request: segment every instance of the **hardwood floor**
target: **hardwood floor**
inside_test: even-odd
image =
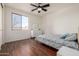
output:
[[[0,54],[3,53],[2,55],[16,56],[56,56],[57,50],[48,46],[45,45],[33,39],[27,39],[23,40],[17,41],[6,43],[3,45],[2,46],[2,51],[1,49]]]

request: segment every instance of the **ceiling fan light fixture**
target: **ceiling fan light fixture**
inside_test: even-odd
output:
[[[43,9],[39,8],[38,7],[38,11],[41,11]]]
[[[42,3],[38,3],[37,5],[33,4],[30,5],[35,7],[37,8],[31,10],[33,11],[37,10],[39,14],[42,10],[46,12],[48,10],[46,8],[50,6],[51,5],[47,4],[42,5]]]

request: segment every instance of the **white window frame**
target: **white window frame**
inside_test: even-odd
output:
[[[27,29],[23,29],[22,24],[22,17],[21,18],[21,28],[17,29],[18,27],[17,28],[13,28],[13,14],[21,16],[24,16],[24,15],[23,15],[16,13],[11,13],[11,29],[14,30],[28,30],[29,28],[29,19],[28,21],[28,25]],[[29,17],[27,16],[25,16],[25,17]]]

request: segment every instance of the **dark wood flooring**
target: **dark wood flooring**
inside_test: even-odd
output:
[[[45,45],[33,39],[23,39],[25,40],[16,41],[3,44],[1,48],[3,49],[0,51],[0,55],[4,55],[5,57],[5,55],[14,56],[56,56],[57,50],[48,46]]]

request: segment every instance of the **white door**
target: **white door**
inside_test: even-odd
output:
[[[2,38],[2,8],[0,3],[0,48],[1,50]]]

